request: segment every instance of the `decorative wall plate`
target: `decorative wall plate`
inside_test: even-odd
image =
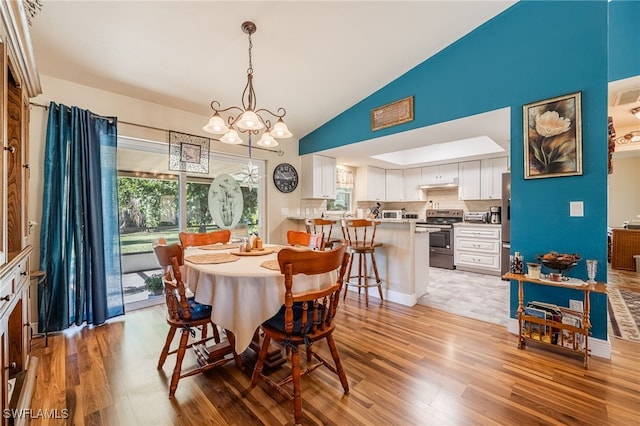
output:
[[[208,198],[208,204],[210,213],[215,224],[222,229],[234,229],[239,222],[241,218],[243,210],[243,195],[239,184],[230,174],[221,174],[214,179],[209,189]]]

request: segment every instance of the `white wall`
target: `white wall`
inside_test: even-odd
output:
[[[201,129],[209,117],[196,114],[100,90],[43,75],[40,75],[43,93],[31,101],[35,103],[48,105],[50,101],[89,110],[97,114],[108,116],[117,116],[118,120],[137,124],[207,137],[212,137]],[[298,139],[293,138],[281,141],[279,148],[285,152],[283,156],[260,150],[253,150],[253,156],[266,161],[266,174],[265,178],[266,194],[266,242],[280,243],[286,241],[286,230],[289,225],[281,213],[281,208],[288,208],[293,211],[300,206],[300,187],[290,194],[280,193],[275,187],[272,179],[274,167],[278,164],[284,162],[292,163],[300,171],[300,158],[298,154]],[[48,110],[34,106],[31,110],[30,135],[30,146],[29,219],[41,223],[42,208],[44,157],[47,118]],[[118,134],[153,140],[168,141],[168,133],[119,123]],[[29,238],[29,243],[35,247],[31,257],[31,269],[38,269],[40,248],[40,227],[36,225]],[[247,156],[248,152],[247,147],[231,146],[212,140],[211,151]]]
[[[613,172],[609,177],[608,192],[609,190],[608,221],[608,227],[622,227],[624,221],[633,219],[640,220],[640,183],[640,156],[616,158],[614,155],[613,164]]]

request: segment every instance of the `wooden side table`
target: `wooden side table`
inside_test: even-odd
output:
[[[530,278],[523,274],[506,273],[503,277],[505,279],[518,281],[518,319],[519,325],[518,330],[518,348],[523,349],[526,341],[529,340],[546,345],[550,345],[563,350],[583,355],[584,359],[584,367],[588,370],[588,357],[590,356],[588,344],[588,339],[591,326],[590,319],[590,301],[589,296],[591,292],[598,293],[607,293],[607,286],[603,283],[588,283],[586,282],[582,285],[574,285],[561,282],[554,282],[546,280]],[[530,284],[573,289],[583,292],[583,303],[582,322],[580,327],[575,326],[556,321],[529,316],[525,314],[524,294],[524,283],[530,283]],[[524,322],[536,323],[542,327],[561,330],[566,330],[571,333],[581,333],[584,337],[584,349],[570,349],[539,339],[535,339],[527,336],[524,330]]]
[[[38,286],[42,285],[43,289],[43,296],[42,296],[45,300],[44,325],[45,347],[48,347],[48,332],[49,312],[48,294],[47,277],[45,271],[35,270],[37,271],[30,271],[30,279],[35,280]]]

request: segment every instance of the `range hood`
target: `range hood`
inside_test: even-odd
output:
[[[458,178],[451,178],[453,179],[441,180],[434,180],[436,181],[422,183],[419,187],[420,189],[441,188],[458,187]]]

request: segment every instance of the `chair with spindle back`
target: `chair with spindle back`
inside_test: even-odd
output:
[[[384,300],[383,295],[381,282],[375,258],[375,247],[383,245],[375,242],[376,229],[380,222],[366,219],[342,219],[341,223],[344,239],[350,253],[351,257],[345,279],[345,288],[344,299],[348,290],[348,286],[354,286],[358,288],[358,294],[363,287],[365,291],[365,303],[368,308],[368,287],[377,287],[379,292],[380,300]],[[354,261],[357,257],[358,264],[358,273],[352,276],[352,269]],[[368,259],[371,263],[373,275],[369,272]]]
[[[336,224],[336,221],[323,218],[309,218],[305,220],[305,224],[306,232],[311,233],[318,234],[322,233],[324,237],[323,240],[323,249],[331,249],[334,245],[339,244],[341,240],[332,238],[333,225]]]
[[[302,424],[302,403],[300,377],[309,373],[323,365],[339,377],[345,394],[350,393],[347,377],[342,365],[333,335],[336,315],[339,305],[343,280],[349,257],[346,246],[342,245],[332,250],[324,251],[299,251],[294,249],[284,248],[277,254],[281,271],[284,276],[285,302],[278,313],[261,325],[264,337],[252,377],[251,387],[255,387],[259,380],[263,380],[281,395],[293,402],[295,424]],[[288,347],[287,353],[290,357],[290,375],[277,382],[262,373],[264,362],[268,354],[271,340]],[[294,281],[302,274],[308,276],[319,275],[320,284],[317,290],[303,291],[296,291]],[[313,350],[313,344],[325,338],[335,367]],[[302,371],[298,348],[301,344],[306,346],[306,368]],[[292,392],[285,386],[292,382]],[[337,279],[330,278],[338,270]]]
[[[169,354],[177,354],[176,361],[170,384],[169,397],[172,398],[177,388],[178,382],[181,378],[195,374],[215,366],[204,366],[182,373],[181,368],[185,353],[188,348],[205,343],[213,339],[219,344],[220,339],[217,327],[211,320],[211,306],[198,303],[192,298],[187,297],[187,291],[182,278],[181,266],[185,260],[182,248],[179,244],[155,244],[154,249],[157,258],[164,271],[163,280],[165,299],[168,313],[166,320],[170,328],[156,368],[161,370]],[[192,329],[201,326],[203,330],[201,339],[191,343],[187,342]],[[182,331],[177,349],[170,350],[172,342],[178,329]],[[206,327],[209,323],[213,326],[214,336],[206,337]]]
[[[205,233],[196,233],[180,232],[179,235],[180,241],[183,247],[191,247],[222,243],[228,243],[231,238],[231,231],[227,229],[222,230],[218,230]]]
[[[304,231],[288,230],[287,233],[287,244],[293,246],[308,247],[312,249],[324,250],[324,241],[323,234],[317,234],[305,232]]]

